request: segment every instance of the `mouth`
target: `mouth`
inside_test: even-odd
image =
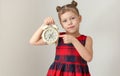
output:
[[[76,26],[72,26],[68,27],[68,29],[71,29],[75,27]]]

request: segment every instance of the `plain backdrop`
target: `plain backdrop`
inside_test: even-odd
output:
[[[59,31],[63,31],[59,22],[56,10],[56,6],[58,5],[62,6],[63,5],[71,2],[73,0],[0,0],[0,76],[46,76],[47,71],[49,67],[52,63],[54,59],[55,51],[55,45],[37,46],[33,46],[29,44],[29,40],[35,31],[39,28],[42,23],[44,18],[48,16],[52,16],[54,19],[59,28]],[[75,0],[78,2],[78,6],[77,6],[82,16],[82,21],[80,25],[80,33],[91,36],[93,39],[93,46],[94,56],[92,62],[89,62],[89,67],[91,74],[91,76],[120,76],[120,65],[119,67],[120,61],[120,33],[120,0]]]

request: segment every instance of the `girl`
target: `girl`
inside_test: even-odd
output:
[[[57,6],[57,10],[60,22],[63,28],[66,32],[64,32],[60,33],[58,41],[56,43],[56,54],[55,59],[53,63],[50,67],[48,71],[47,76],[90,76],[89,68],[88,67],[87,62],[89,62],[91,61],[93,56],[92,45],[92,38],[90,36],[86,36],[80,33],[79,30],[81,19],[81,15],[80,15],[78,10],[76,6],[77,6],[77,2],[73,1],[71,2],[73,3],[65,5],[61,7],[59,6]],[[41,26],[34,34],[30,40],[30,43],[34,45],[44,45],[48,43],[45,43],[41,37],[41,36],[43,29],[44,26]],[[48,17],[44,20],[43,24],[52,25],[50,24],[55,24],[54,19],[52,17]]]

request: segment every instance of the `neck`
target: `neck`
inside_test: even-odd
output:
[[[76,37],[80,36],[80,33],[79,32],[71,33],[67,32],[65,33],[73,36]]]

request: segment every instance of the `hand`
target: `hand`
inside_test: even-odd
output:
[[[44,23],[42,24],[51,25],[55,24],[54,19],[52,17],[48,17],[44,19]]]
[[[43,30],[49,26],[47,25],[51,25],[55,24],[55,23],[52,17],[48,17],[46,18],[45,18],[43,23],[40,28]]]
[[[62,37],[65,44],[68,44],[73,42],[75,38],[74,36],[65,34],[63,35],[59,35],[59,37]]]

